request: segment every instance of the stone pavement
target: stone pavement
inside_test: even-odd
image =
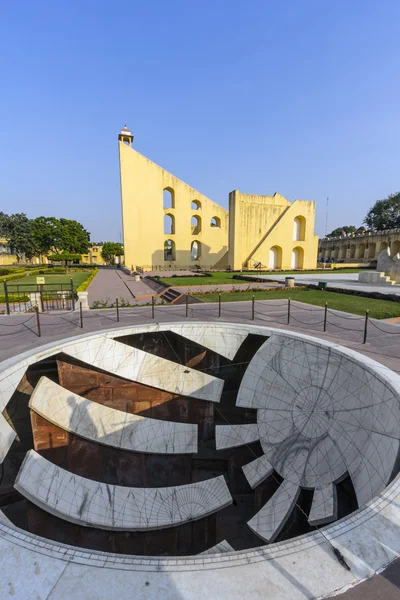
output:
[[[320,282],[324,281],[328,282],[328,287],[358,291],[371,292],[378,292],[382,294],[400,295],[400,284],[394,285],[383,285],[363,283],[358,283],[358,273],[326,273],[322,272],[318,274],[303,274],[289,275],[295,277],[295,284],[302,284],[306,285],[311,284],[316,285]],[[272,273],[268,275],[253,276],[259,279],[264,279],[268,281],[284,282],[288,275],[282,274],[276,274]]]
[[[341,344],[363,353],[395,371],[400,372],[400,328],[396,325],[371,319],[369,323],[367,343],[363,345],[364,318],[337,311],[328,310],[327,332],[323,333],[324,309],[293,301],[291,301],[290,322],[288,326],[288,302],[284,300],[256,301],[255,306],[255,316],[253,322],[251,302],[222,303],[221,319],[218,318],[218,303],[189,305],[187,318],[185,306],[156,306],[153,320],[151,307],[120,309],[120,319],[118,323],[116,310],[97,310],[85,311],[83,315],[83,328],[80,327],[80,316],[78,312],[55,312],[40,315],[42,337],[38,337],[36,314],[0,316],[0,361],[31,348],[40,346],[46,343],[86,333],[122,326],[130,326],[136,324],[190,320],[247,322],[306,333]],[[342,594],[335,597],[341,600],[400,600],[400,561],[397,560],[379,574]]]
[[[104,268],[99,270],[97,274],[87,289],[88,293],[89,306],[93,306],[93,302],[102,301],[109,299],[110,303],[114,303],[116,298],[120,299],[122,298],[126,300],[131,304],[138,303],[134,298],[138,295],[147,295],[152,296],[155,292],[142,281],[136,282],[133,276],[130,276],[121,269]]]

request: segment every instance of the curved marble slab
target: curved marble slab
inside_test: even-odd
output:
[[[170,330],[209,349],[230,360],[234,358],[241,345],[250,333],[245,327],[226,325],[221,325],[210,322],[206,328],[203,324],[187,324],[174,326],[170,326]]]
[[[218,554],[222,553],[233,552],[235,551],[233,547],[225,540],[223,540],[214,546],[198,554],[201,555],[207,555]]]
[[[48,461],[31,449],[26,455],[16,479],[14,486],[23,496],[44,510],[62,519],[84,526],[102,529],[129,531],[140,531],[170,527],[205,517],[224,508],[232,503],[232,498],[223,476],[188,485],[154,488],[135,488],[110,485],[84,478],[63,469]]]
[[[11,447],[16,436],[16,433],[8,423],[4,417],[0,414],[0,463],[2,463]]]
[[[323,488],[315,488],[311,508],[309,515],[308,521],[310,525],[314,525],[319,526],[333,521],[337,519],[337,492],[335,484],[331,483]]]
[[[129,346],[104,336],[100,336],[79,341],[67,345],[64,350],[66,354],[101,369],[125,378],[175,394],[219,403],[224,384],[223,380],[202,372]]]
[[[260,442],[267,460],[284,479],[296,480],[301,473],[299,485],[308,488],[323,488],[338,481],[346,472],[350,474],[360,508],[383,490],[388,483],[399,456],[400,422],[400,390],[380,376],[378,369],[372,368],[368,361],[355,358],[351,353],[319,341],[274,332],[252,358],[241,383],[237,398],[237,406],[256,409]],[[217,434],[223,443],[220,447],[230,447],[251,441],[249,427],[256,429],[253,425],[243,425],[243,434],[237,425],[217,427]],[[306,454],[305,468],[299,471],[296,461],[301,454]]]
[[[216,446],[217,450],[242,446],[256,441],[260,439],[259,429],[257,423],[250,423],[252,424],[228,425],[216,425]]]
[[[178,423],[144,417],[117,410],[91,401],[69,391],[45,377],[41,377],[31,397],[29,404],[30,408],[52,423],[67,431],[82,437],[102,444],[136,452],[177,454],[197,452],[197,424]]]

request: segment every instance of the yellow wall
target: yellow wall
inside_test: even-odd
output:
[[[103,265],[107,263],[104,260],[101,255],[102,245],[96,245],[91,247],[90,246],[88,253],[82,255],[81,264]]]
[[[298,268],[310,269],[316,267],[318,238],[314,234],[315,202],[297,200],[291,203],[278,193],[273,196],[261,196],[242,194],[236,190],[229,195],[229,213],[224,209],[134,150],[130,145],[123,142],[120,134],[119,149],[125,259],[125,266],[129,269],[151,270],[155,268],[186,268],[198,265],[204,268],[235,269],[254,268],[258,262],[265,268],[270,268],[270,249],[275,247],[276,263],[275,268],[293,269],[293,250],[297,252]],[[164,242],[171,239],[175,245],[175,261],[164,261]],[[174,208],[163,208],[163,192],[166,188],[172,190],[174,201]],[[174,233],[164,233],[164,218],[166,214],[174,216]],[[191,243],[197,240],[201,245],[201,256],[193,261],[191,257]],[[201,218],[201,233],[192,232],[191,218],[194,214]],[[301,220],[301,240],[294,240],[293,225],[296,218]],[[220,227],[210,227],[211,217],[219,219]],[[195,200],[201,203],[201,208],[193,210],[190,205]],[[133,141],[132,135],[127,141]]]
[[[293,268],[292,253],[294,249],[298,248],[299,262],[298,268],[310,269],[316,267],[318,238],[314,234],[315,202],[297,200],[291,203],[278,193],[273,196],[262,196],[243,194],[236,190],[229,194],[230,227],[229,232],[229,252],[228,261],[231,268],[235,270],[254,267],[256,263],[260,263],[265,268],[270,268],[270,248],[277,248],[278,262],[275,268],[289,269]],[[294,240],[293,230],[294,219],[300,217],[301,227],[300,240]]]
[[[7,240],[3,238],[0,238],[0,266],[8,266],[13,264],[17,262],[17,257],[13,254],[11,254],[11,251],[7,243]]]
[[[156,266],[164,268],[187,267],[199,265],[205,268],[215,267],[227,268],[228,222],[228,212],[212,201],[125,144],[119,141],[125,261],[125,266],[130,269],[142,268],[147,271]],[[164,242],[170,238],[175,244],[175,261],[164,261]],[[174,191],[175,208],[163,209],[163,191],[166,187]],[[164,214],[171,214],[175,219],[175,233],[164,234]],[[201,251],[199,259],[191,261],[191,245],[194,240],[201,243]],[[191,219],[195,214],[201,218],[201,233],[192,234]],[[195,199],[201,203],[200,210],[191,210],[191,204]],[[211,227],[210,222],[213,217],[220,219],[220,227]]]

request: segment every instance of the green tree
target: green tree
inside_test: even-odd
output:
[[[379,230],[398,228],[400,227],[400,191],[395,194],[390,194],[388,198],[376,201],[365,217],[364,222],[370,229]]]
[[[329,235],[328,233],[327,237],[337,237],[341,236],[343,232],[347,234],[351,233],[355,233],[358,229],[354,226],[344,226],[334,229]]]
[[[105,242],[102,247],[101,254],[102,258],[109,264],[112,264],[115,257],[123,255],[124,249],[123,251],[123,247],[120,243],[110,242]]]
[[[30,219],[23,213],[16,213],[11,215],[7,215],[4,213],[0,213],[0,233],[6,240],[9,246],[12,248],[16,255],[18,263],[19,261],[28,259],[29,260],[34,256],[35,252],[32,236],[32,228]]]
[[[80,254],[88,253],[90,238],[90,234],[78,221],[61,218],[59,221],[58,231],[56,243],[56,248],[58,252],[62,252]]]
[[[57,247],[60,225],[60,223],[58,219],[54,217],[45,217],[41,216],[36,218],[32,221],[32,238],[35,250],[38,255],[45,254],[52,250],[54,251]]]

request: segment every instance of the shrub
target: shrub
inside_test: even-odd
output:
[[[0,278],[0,283],[2,282],[9,281],[17,279],[20,279],[25,277],[25,272],[23,271],[17,273],[8,275],[1,277]]]
[[[98,268],[95,268],[91,274],[89,276],[76,290],[76,292],[81,292],[86,291],[87,288],[91,282],[94,278],[98,271]]]

